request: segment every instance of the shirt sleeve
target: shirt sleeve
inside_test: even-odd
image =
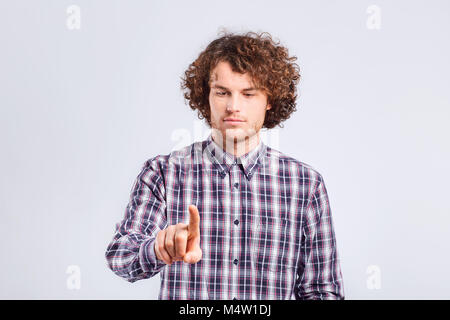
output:
[[[166,213],[165,190],[163,175],[158,162],[158,156],[145,162],[141,171],[137,177],[132,188],[129,202],[125,210],[125,215],[122,221],[116,225],[116,230],[112,240],[108,246],[105,254],[108,266],[114,273],[130,282],[134,282],[138,280],[152,277],[161,271],[166,264],[164,262],[157,259],[154,250],[154,243],[156,238],[156,234],[167,226]]]
[[[319,173],[318,181],[307,208],[306,213],[306,219],[302,232],[302,242],[300,258],[300,266],[298,270],[298,281],[295,287],[295,295],[296,299],[305,300],[345,300],[343,282],[336,242],[329,201],[325,185],[322,177]]]

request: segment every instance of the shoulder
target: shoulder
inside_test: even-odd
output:
[[[189,145],[165,154],[159,154],[145,161],[143,165],[145,168],[149,168],[154,170],[158,170],[163,172],[169,168],[175,166],[190,164],[198,159],[201,161],[202,154],[206,141],[198,141]]]
[[[319,182],[323,181],[322,175],[317,168],[305,162],[295,158],[271,147],[267,146],[266,153],[266,158],[271,162],[275,162],[283,166],[291,169],[294,174],[300,178],[307,178]]]

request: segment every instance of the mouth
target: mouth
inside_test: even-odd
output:
[[[246,121],[238,119],[230,118],[228,119],[224,119],[224,122],[232,124],[237,124],[245,122]]]

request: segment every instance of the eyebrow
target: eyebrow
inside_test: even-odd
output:
[[[229,91],[229,89],[223,86],[219,85],[215,85],[211,88],[226,90]],[[241,91],[249,91],[258,90],[257,88],[251,87],[250,88],[246,88]]]

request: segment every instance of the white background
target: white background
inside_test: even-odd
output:
[[[283,127],[268,133],[267,144],[316,168],[323,176],[328,189],[344,280],[346,299],[449,299],[450,242],[448,238],[450,227],[448,192],[449,170],[450,70],[449,55],[450,5],[448,1],[98,1],[0,1],[0,197],[1,231],[0,299],[156,299],[159,291],[159,276],[131,284],[113,274],[107,267],[104,255],[117,223],[122,219],[132,185],[144,162],[157,154],[167,154],[176,147],[203,139],[208,130],[184,101],[180,87],[180,78],[189,65],[223,27],[234,32],[266,31],[288,48],[291,55],[297,55],[302,77],[299,87],[298,109]],[[80,29],[68,28],[69,5],[77,5],[80,10]],[[68,287],[73,274],[65,273],[72,264],[81,271],[79,289]],[[372,5],[379,9],[378,29],[374,29]],[[187,132],[184,141],[176,137]]]

